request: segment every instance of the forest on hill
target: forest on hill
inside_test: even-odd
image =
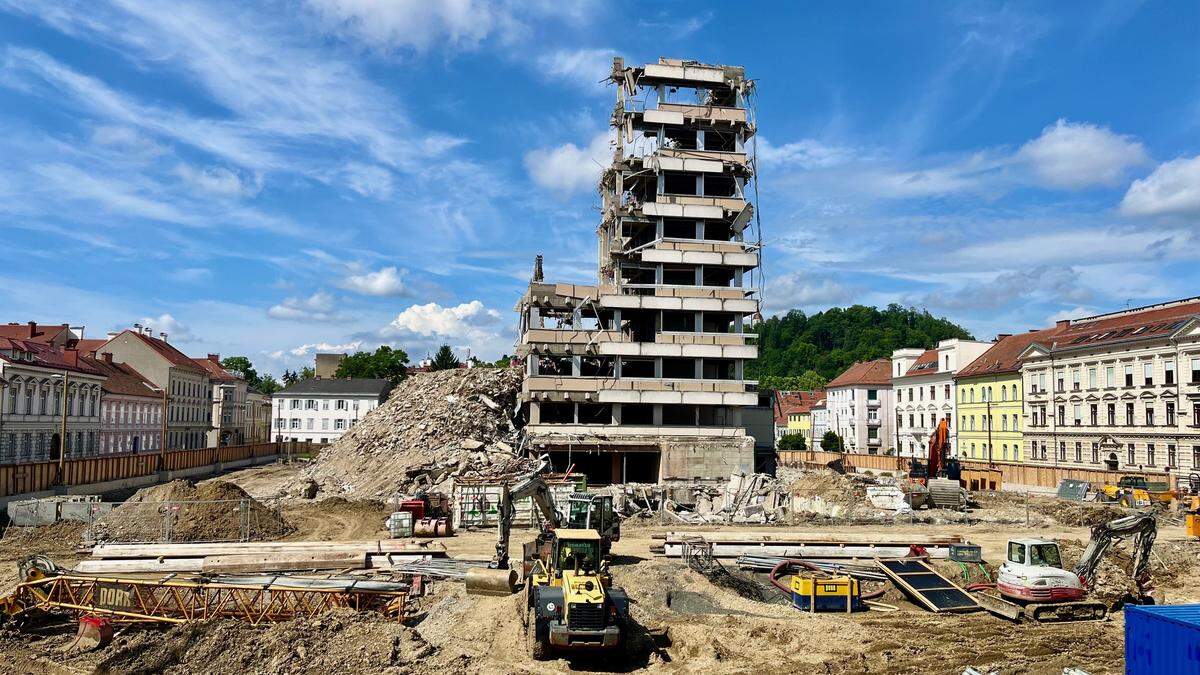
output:
[[[767,318],[757,326],[759,358],[747,365],[748,377],[760,380],[760,389],[811,389],[821,387],[855,362],[890,356],[893,350],[906,347],[932,348],[940,340],[952,338],[973,338],[967,330],[947,319],[934,317],[928,311],[892,304],[883,309],[859,305],[843,308],[833,308],[810,315],[795,309],[784,315]]]

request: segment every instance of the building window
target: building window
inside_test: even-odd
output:
[[[301,422],[300,418],[292,418],[290,421],[290,429],[297,430],[301,428]]]
[[[1099,463],[1099,443],[1093,441],[1091,451],[1091,459],[1092,463]]]
[[[1091,404],[1089,412],[1090,412],[1090,422],[1091,426],[1098,426],[1098,404]]]
[[[1011,395],[1013,401],[1017,401],[1019,397],[1018,396],[1018,388],[1016,384],[1011,384]],[[1014,458],[1015,460],[1016,450],[1014,446]]]
[[[1124,387],[1133,387],[1133,365],[1126,365],[1124,368]]]
[[[1105,387],[1115,387],[1116,385],[1114,372],[1114,366],[1106,366],[1105,373]]]
[[[1167,459],[1167,466],[1168,468],[1177,466],[1177,457],[1176,446],[1173,444],[1167,444],[1167,451],[1168,454]]]
[[[1088,369],[1088,385],[1089,389],[1093,389],[1097,388],[1097,370],[1094,366]]]
[[[1065,406],[1059,405],[1057,408],[1057,426],[1065,426]]]
[[[1115,412],[1116,408],[1116,405],[1111,403],[1107,405],[1107,424],[1110,426],[1116,426],[1116,416]]]
[[[1155,444],[1151,443],[1147,445],[1147,462],[1149,466],[1156,466],[1155,448]]]
[[[316,400],[312,399],[308,399],[305,403],[305,409],[310,410],[317,410],[318,408]]]
[[[1193,460],[1192,465],[1193,469],[1200,467],[1200,445],[1194,445],[1192,448]]]
[[[1144,386],[1153,386],[1153,362],[1147,362],[1143,364],[1144,380]]]
[[[947,400],[951,400],[951,384],[944,384],[944,398]]]
[[[347,409],[347,401],[340,399],[336,401],[335,410],[343,410]]]
[[[1131,443],[1127,445],[1127,464],[1132,465],[1136,463],[1135,449],[1135,445]]]
[[[1038,390],[1044,392],[1046,389],[1046,373],[1041,371],[1038,375]]]
[[[1066,461],[1066,441],[1059,441],[1058,456],[1059,461]]]
[[[1075,426],[1082,426],[1082,404],[1075,404],[1073,407],[1073,420]]]
[[[1072,389],[1078,392],[1081,388],[1080,373],[1078,369],[1074,369],[1072,372]]]
[[[1082,462],[1082,442],[1075,442],[1075,462],[1080,463]]]
[[[1145,420],[1146,426],[1154,426],[1154,409],[1152,405],[1147,405],[1145,409]]]
[[[345,423],[345,419],[339,418],[335,420],[335,424],[334,426],[335,430],[344,430],[346,427]]]
[[[1019,430],[1019,415],[1014,413],[1012,416],[1012,430],[1015,431]]]
[[[1200,358],[1191,358],[1191,384],[1200,384]]]
[[[292,399],[290,402],[290,409],[295,410],[300,409],[301,405],[301,401],[298,399]]]
[[[1134,403],[1126,403],[1126,409],[1125,422],[1126,426],[1134,426]]]
[[[1056,373],[1056,392],[1060,392],[1065,391],[1065,386],[1064,373],[1060,371],[1061,372]]]
[[[1165,423],[1168,426],[1174,426],[1176,423],[1176,416],[1175,403],[1169,400],[1165,405],[1166,418]]]
[[[1164,385],[1171,385],[1175,384],[1175,364],[1174,360],[1166,360],[1164,363]]]
[[[314,429],[314,418],[309,417],[311,418],[307,418],[306,425],[306,430],[310,430],[310,431]]]
[[[1002,415],[1001,414],[1002,427],[1001,431],[1008,431],[1008,420],[1006,416]]]

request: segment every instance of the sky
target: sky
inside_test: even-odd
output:
[[[488,360],[513,351],[516,303],[541,252],[548,279],[594,284],[599,170],[610,154],[608,124],[616,91],[604,82],[614,56],[645,64],[663,56],[742,65],[756,82],[754,106],[763,267],[753,283],[762,287],[764,314],[894,302],[951,318],[983,340],[1076,317],[1200,294],[1200,4],[1187,2],[973,3],[850,3],[604,2],[588,0],[309,0],[288,3],[0,0],[0,319],[85,325],[88,338],[142,322],[190,354],[246,355],[266,373],[311,364],[314,353],[398,346],[419,360],[444,343]]]

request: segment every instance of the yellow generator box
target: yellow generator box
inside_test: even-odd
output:
[[[1186,517],[1186,534],[1190,537],[1200,537],[1200,515],[1194,514],[1188,514]]]
[[[792,577],[791,586],[793,605],[799,610],[813,612],[827,612],[831,611],[844,612],[860,611],[865,608],[861,600],[858,580],[848,577],[815,578],[808,576],[797,575]]]

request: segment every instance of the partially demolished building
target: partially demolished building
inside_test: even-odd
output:
[[[745,364],[758,356],[750,321],[759,311],[758,289],[753,286],[760,248],[749,199],[754,167],[746,144],[755,131],[748,101],[754,89],[743,68],[669,59],[630,68],[617,58],[611,76],[618,95],[611,122],[615,130],[614,157],[600,179],[599,278],[595,287],[543,281],[540,256],[530,286],[518,305],[520,328],[518,351],[526,367],[521,399],[527,413],[528,444],[550,454],[558,467],[571,465],[597,483],[727,479],[733,471],[753,471],[755,441],[744,432],[742,408],[759,404],[756,383],[745,379]]]

